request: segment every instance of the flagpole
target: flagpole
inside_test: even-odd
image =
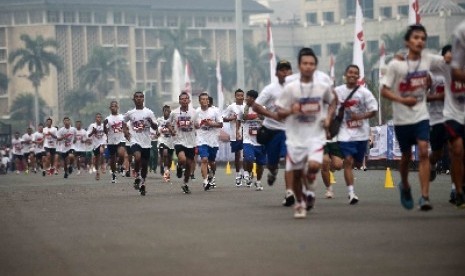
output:
[[[270,18],[268,18],[267,21],[267,40],[269,48],[269,55],[270,75],[270,79],[271,83],[278,83],[278,78],[277,78],[275,73],[276,67],[276,60],[274,48],[274,44],[272,35]]]

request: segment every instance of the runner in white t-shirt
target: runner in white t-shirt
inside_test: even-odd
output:
[[[78,170],[76,174],[79,175],[81,172],[81,168],[85,169],[86,167],[86,159],[87,147],[87,142],[89,139],[87,135],[87,131],[86,130],[82,128],[82,122],[78,120],[76,122],[75,120],[76,136],[76,141],[74,144],[74,149],[76,160],[77,168]]]
[[[254,175],[252,173],[254,162],[256,165],[256,180],[254,184],[257,191],[262,191],[263,187],[261,183],[264,167],[266,164],[266,151],[265,147],[257,142],[257,134],[262,124],[263,120],[252,108],[255,101],[258,97],[258,92],[254,90],[249,90],[246,95],[244,112],[239,114],[238,118],[240,118],[240,124],[238,124],[237,131],[243,130],[243,151],[244,159],[243,163],[244,169],[244,177],[247,187],[251,187]]]
[[[68,178],[69,174],[71,174],[73,170],[73,165],[75,160],[74,149],[74,145],[76,141],[76,128],[71,126],[71,121],[69,117],[64,117],[63,122],[64,126],[58,130],[57,135],[57,141],[60,141],[62,144],[62,159],[64,163],[63,170],[64,168],[64,178]]]
[[[112,183],[116,183],[116,177],[117,171],[116,162],[121,165],[124,163],[124,159],[126,152],[124,138],[123,126],[124,122],[123,115],[118,113],[119,107],[117,101],[111,101],[109,109],[110,109],[111,115],[107,116],[104,122],[104,130],[107,136],[107,146],[110,157],[110,165],[112,173]]]
[[[243,112],[244,108],[244,91],[241,89],[237,89],[234,94],[235,96],[235,102],[228,106],[224,112],[223,121],[225,122],[229,122],[230,128],[229,134],[230,136],[230,142],[231,152],[234,153],[235,159],[234,165],[235,165],[236,174],[235,181],[237,187],[242,185],[243,172],[242,174],[242,156],[243,144],[242,131],[237,132],[237,130],[238,114]]]
[[[130,128],[123,124],[124,130],[124,135],[131,145],[131,151],[134,157],[134,168],[136,175],[134,183],[134,188],[138,190],[143,197],[146,193],[146,187],[145,182],[147,175],[148,167],[148,163],[150,159],[151,140],[150,133],[150,129],[157,129],[156,119],[152,111],[144,106],[144,95],[141,91],[136,91],[133,96],[133,100],[136,107],[124,114],[123,118],[126,123],[130,122]]]
[[[360,68],[356,65],[352,64],[346,68],[345,73],[346,84],[336,87],[335,91],[338,101],[338,110],[343,103],[344,109],[343,120],[338,135],[338,142],[339,148],[344,158],[343,166],[345,179],[348,191],[349,204],[354,205],[359,201],[358,197],[355,193],[354,188],[354,179],[353,170],[354,166],[360,167],[364,159],[368,143],[370,130],[369,119],[376,115],[378,108],[378,104],[371,91],[364,87],[357,85],[360,75]],[[350,99],[347,98],[354,91]]]
[[[160,161],[160,170],[162,174],[165,181],[168,182],[170,181],[170,168],[172,161],[174,151],[173,136],[171,130],[169,126],[169,119],[171,112],[170,106],[166,105],[162,108],[163,112],[163,116],[157,119],[158,131],[160,135],[158,139],[158,146]]]
[[[399,185],[402,206],[407,209],[413,209],[414,203],[408,178],[409,165],[412,155],[412,145],[418,145],[419,167],[419,177],[421,189],[421,196],[419,200],[419,206],[422,211],[427,211],[433,209],[429,199],[429,183],[430,165],[428,156],[429,144],[429,116],[426,105],[426,97],[429,81],[430,83],[429,71],[440,66],[444,63],[443,58],[422,52],[426,44],[427,35],[426,30],[423,26],[417,24],[409,26],[404,38],[407,47],[409,51],[404,60],[393,59],[388,65],[386,74],[381,81],[382,90],[381,93],[383,97],[392,101],[393,117],[395,132],[402,154],[400,162],[399,169],[401,176],[401,182]]]
[[[39,123],[37,131],[33,133],[33,142],[35,146],[35,152],[34,150],[36,162],[34,165],[35,170],[38,166],[44,173],[44,169],[43,165],[45,160],[45,156],[44,141],[45,136],[43,132],[43,127],[44,127],[42,123]]]
[[[21,137],[19,132],[15,132],[14,136],[11,143],[12,148],[13,162],[15,163],[16,173],[17,174],[18,174],[24,170],[25,170],[26,166],[24,160],[23,147]]]
[[[312,186],[323,160],[323,147],[326,142],[326,130],[332,117],[331,112],[327,112],[323,105],[333,105],[327,110],[333,110],[336,103],[336,99],[331,87],[326,83],[313,79],[313,74],[317,66],[318,60],[314,52],[308,48],[303,48],[299,51],[298,60],[299,67],[301,74],[301,78],[286,85],[283,92],[276,102],[279,118],[285,118],[286,143],[287,149],[286,170],[296,198],[294,218],[302,218],[306,217],[306,208],[305,197],[302,191],[303,183],[308,182],[309,186]]]
[[[195,110],[189,108],[190,98],[189,94],[186,92],[182,92],[179,96],[179,102],[180,106],[171,112],[169,121],[169,125],[174,138],[174,146],[177,157],[178,155],[177,177],[180,178],[184,175],[184,179],[182,187],[183,192],[187,194],[191,193],[188,184],[192,171],[195,154],[196,139],[194,127],[194,118],[196,113]]]
[[[216,170],[216,164],[215,164],[217,152],[219,147],[219,139],[217,129],[223,127],[223,120],[217,108],[209,107],[209,98],[208,94],[204,92],[199,95],[200,108],[194,118],[194,125],[196,129],[198,153],[201,159],[201,172],[203,180],[203,186],[205,191],[209,190],[212,185],[212,181]],[[209,173],[208,167],[210,167],[210,171]]]
[[[454,39],[452,47],[452,54],[453,56],[451,64],[453,79],[451,83],[451,89],[446,91],[444,114],[446,121],[446,127],[451,153],[451,175],[452,181],[455,185],[456,194],[455,195],[455,205],[460,208],[465,208],[465,156],[464,152],[465,148],[465,20],[454,30]]]
[[[53,175],[59,160],[59,158],[56,152],[57,140],[56,142],[57,136],[57,128],[52,126],[53,121],[49,117],[46,121],[46,125],[43,130],[45,136],[44,141],[44,147],[46,152],[46,156],[44,164],[44,168],[47,172],[48,175]],[[42,173],[44,177],[47,173],[44,171]]]
[[[23,151],[24,159],[26,166],[26,173],[28,173],[32,168],[34,172],[36,172],[35,165],[35,145],[33,142],[33,135],[32,128],[28,126],[27,131],[21,138],[23,145]]]
[[[93,161],[96,172],[95,180],[100,180],[100,166],[103,174],[105,170],[104,157],[104,151],[106,144],[107,139],[104,130],[104,125],[102,121],[102,115],[98,112],[95,117],[95,122],[89,125],[87,132],[88,137],[90,138],[92,143]]]

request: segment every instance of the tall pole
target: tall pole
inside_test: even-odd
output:
[[[244,58],[243,25],[242,4],[242,0],[236,0],[235,4],[236,24],[236,52],[237,74],[237,86],[243,89],[245,88],[244,73]]]

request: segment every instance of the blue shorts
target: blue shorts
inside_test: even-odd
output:
[[[430,128],[429,124],[429,120],[424,120],[414,124],[406,125],[394,126],[395,133],[400,149],[402,153],[406,153],[411,152],[411,147],[417,144],[418,140],[425,141],[429,141]]]
[[[258,166],[259,165],[266,165],[267,160],[266,155],[265,147],[263,145],[255,146],[254,145],[245,143],[244,145],[243,143],[243,153],[244,161],[249,162],[256,162]]]
[[[368,141],[353,141],[343,142],[339,141],[338,143],[340,151],[344,157],[352,156],[356,162],[360,163],[363,162],[364,156],[365,158],[366,149]]]
[[[230,141],[231,152],[234,153],[243,149],[243,140],[238,140],[234,141]]]
[[[207,145],[201,145],[197,147],[198,149],[198,153],[201,158],[208,158],[208,160],[214,162],[216,159],[218,148],[219,147],[211,147]]]
[[[278,165],[280,158],[281,157],[285,157],[287,152],[286,147],[286,143],[285,145],[286,139],[285,132],[280,130],[275,132],[275,134],[271,140],[265,145],[267,157],[267,164],[270,165]]]

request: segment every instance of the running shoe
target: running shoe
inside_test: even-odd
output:
[[[183,173],[183,169],[178,163],[176,169],[176,174],[177,178],[182,178]]]
[[[297,203],[299,204],[295,204],[294,211],[294,218],[299,219],[301,219],[306,218],[307,212],[307,211],[304,205],[306,204],[301,204]]]
[[[73,168],[74,167],[70,166],[68,168],[68,174],[72,174],[73,170]]]
[[[249,188],[250,188],[252,184],[252,180],[250,176],[244,176],[244,179],[246,183],[246,187]]]
[[[410,187],[408,188],[404,188],[402,183],[400,182],[398,186],[399,188],[400,194],[400,198],[401,204],[405,209],[410,210],[414,208],[414,204],[412,196]]]
[[[357,196],[354,192],[350,192],[352,193],[349,193],[348,197],[349,199],[349,203],[350,205],[354,205],[358,203],[359,200]]]
[[[263,191],[264,188],[263,187],[261,183],[261,181],[255,181],[254,186],[255,184],[256,191]]]
[[[65,170],[64,177],[65,179],[68,178],[68,174]]]
[[[330,190],[327,190],[325,193],[325,198],[330,199],[334,198],[334,192]]]
[[[164,167],[165,166],[160,166],[160,175],[162,175],[163,176],[165,172]]]
[[[207,183],[204,183],[203,187],[204,185],[204,191],[208,191],[210,189],[211,185],[209,181],[207,179]]]
[[[134,180],[134,184],[133,185],[135,190],[139,190],[140,188],[141,179],[140,176],[138,177]]]
[[[188,185],[186,184],[182,186],[182,189],[185,194],[190,194],[191,192]]]
[[[126,177],[130,177],[130,170],[127,170],[125,174]]]
[[[79,169],[76,174],[76,175],[80,175],[81,173],[81,171]]]
[[[289,207],[294,205],[296,200],[295,201],[295,196],[293,192],[291,190],[287,190],[286,193],[285,197],[282,203],[283,206]]]
[[[421,196],[419,200],[419,207],[421,211],[429,211],[433,209],[433,207],[430,202],[429,199],[430,198],[426,198],[422,196]]]
[[[235,178],[235,183],[236,187],[241,187],[242,185],[242,178],[239,176]]]
[[[307,194],[306,197],[306,209],[307,211],[311,210],[314,206],[315,202],[315,197],[313,195],[309,194]]]
[[[139,191],[141,195],[141,196],[145,196],[146,194],[146,188],[145,184],[142,184],[139,189]]]
[[[196,179],[194,174],[191,174],[190,178],[191,180],[195,180]]]
[[[163,178],[165,182],[170,182],[170,172],[169,170],[165,170],[164,175],[163,173]]]
[[[100,180],[100,173],[98,172],[97,171],[95,179],[98,180]]]
[[[112,181],[110,182],[115,183],[116,183],[116,175],[113,171],[112,176]]]
[[[45,177],[46,175],[46,171],[44,169],[42,172],[42,176]]]
[[[211,188],[216,188],[216,179],[214,175],[211,180],[211,184],[210,182],[211,185]]]
[[[454,206],[456,203],[456,191],[455,189],[451,189],[449,203],[453,204]]]
[[[269,186],[275,185],[274,184],[276,180],[277,173],[275,173],[269,172],[267,176],[267,182]]]
[[[460,209],[464,209],[465,207],[465,202],[464,195],[462,194],[456,193],[455,202],[456,207]]]

